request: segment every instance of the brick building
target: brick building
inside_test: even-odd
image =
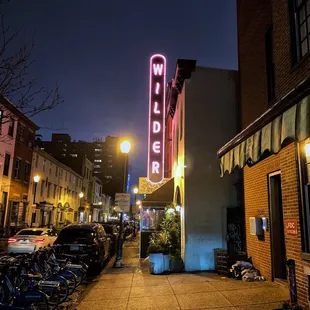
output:
[[[310,132],[310,9],[309,1],[301,0],[237,0],[238,18],[238,38],[241,116],[242,131],[218,151],[221,162],[221,173],[232,173],[235,167],[243,168],[244,183],[246,234],[248,255],[252,257],[254,265],[269,279],[287,281],[288,277],[285,263],[289,260],[295,265],[297,287],[296,291],[298,303],[308,308],[309,296],[310,264],[310,206],[309,202],[310,168],[310,146],[309,142]]]
[[[85,164],[85,155],[93,164],[92,174],[100,179],[102,183],[104,193],[110,195],[114,200],[115,194],[123,192],[124,180],[127,182],[127,177],[124,178],[124,171],[128,172],[128,164],[126,164],[126,169],[124,169],[125,161],[124,154],[121,153],[120,148],[120,137],[115,137],[107,136],[105,140],[96,138],[93,142],[79,141],[72,141],[70,136],[67,134],[52,134],[52,141],[38,141],[38,145],[44,150],[58,160],[69,166],[81,175],[86,175],[89,173],[83,170],[88,169]]]

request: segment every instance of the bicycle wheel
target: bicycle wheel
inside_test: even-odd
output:
[[[69,287],[68,282],[64,277],[57,275],[51,276],[48,280],[59,282],[60,286],[59,293],[60,298],[59,303],[60,304],[66,301],[67,298],[69,294]]]
[[[69,290],[69,295],[72,295],[75,290],[77,286],[76,277],[73,272],[66,270],[64,270],[60,272],[59,275],[64,277],[68,282]]]
[[[60,303],[60,289],[42,289],[44,293],[48,296],[48,306],[49,310],[55,310]]]

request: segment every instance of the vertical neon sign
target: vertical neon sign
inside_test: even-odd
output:
[[[165,112],[165,98],[166,76],[166,59],[163,55],[157,54],[151,57],[150,62],[150,74],[149,97],[149,129],[148,152],[148,180],[152,183],[158,183],[162,181],[164,177],[164,130],[165,122],[164,124]]]

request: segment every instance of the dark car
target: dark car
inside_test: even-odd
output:
[[[68,226],[61,230],[59,235],[54,244],[58,246],[62,253],[68,254],[81,255],[86,255],[89,265],[99,270],[103,268],[104,262],[110,258],[110,240],[101,224],[84,224],[74,225],[74,224]]]
[[[113,255],[116,253],[117,249],[117,245],[119,234],[117,227],[117,225],[112,224],[108,224],[104,223],[103,226],[107,234],[111,240],[111,255]]]

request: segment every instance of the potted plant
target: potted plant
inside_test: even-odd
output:
[[[169,270],[175,273],[179,273],[184,271],[184,266],[183,261],[181,255],[181,228],[180,213],[176,209],[174,205],[168,205],[166,211],[165,221],[169,228],[170,254],[170,259]]]
[[[148,246],[149,263],[150,273],[155,274],[162,274],[164,271],[163,248],[158,237],[158,234],[155,233],[151,235],[149,247]]]

